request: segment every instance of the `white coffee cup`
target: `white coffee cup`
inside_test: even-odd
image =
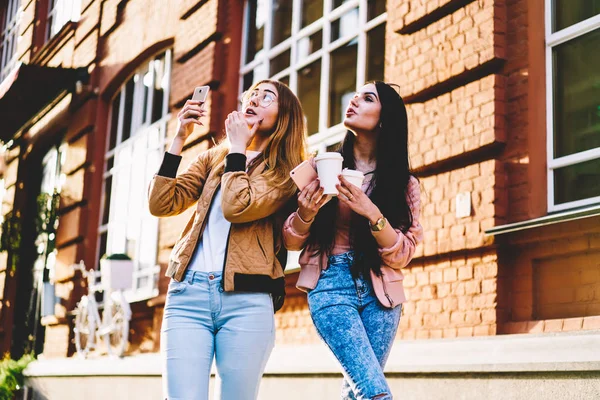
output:
[[[341,174],[342,170],[343,158],[341,154],[336,152],[325,152],[318,154],[315,160],[318,175],[321,185],[324,189],[324,194],[329,195],[338,196],[338,191],[336,186],[339,182],[338,176]]]
[[[345,168],[342,172],[341,175],[348,181],[352,184],[360,189],[362,189],[362,185],[365,177],[364,176],[362,172],[357,170],[353,170]]]

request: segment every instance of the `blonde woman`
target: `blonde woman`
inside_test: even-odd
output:
[[[294,195],[295,187],[289,176],[290,170],[304,159],[305,137],[304,115],[297,97],[282,83],[266,80],[256,84],[243,96],[242,111],[230,113],[224,123],[228,141],[213,149],[200,154],[183,173],[177,175],[181,151],[195,124],[201,125],[206,112],[199,102],[188,100],[179,114],[178,131],[150,187],[149,202],[152,214],[158,216],[177,215],[194,205],[195,211],[173,249],[166,275],[172,278],[168,288],[161,333],[164,393],[169,400],[207,400],[211,365],[215,358],[218,375],[215,397],[224,400],[256,400],[261,376],[274,344],[275,332],[273,313],[282,305],[285,292],[283,267],[276,257],[281,246],[280,232],[285,218],[283,207]]]

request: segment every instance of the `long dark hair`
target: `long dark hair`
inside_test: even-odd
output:
[[[408,125],[406,107],[401,97],[393,87],[381,81],[372,82],[376,87],[381,105],[380,121],[380,131],[377,142],[376,155],[377,164],[369,187],[370,193],[369,198],[376,204],[392,226],[405,232],[412,224],[413,217],[406,196],[406,192],[411,174],[408,157]],[[353,212],[351,224],[350,239],[355,255],[352,271],[354,277],[361,273],[368,278],[370,268],[379,276],[381,262],[376,241],[371,233],[367,219]],[[329,255],[333,249],[335,233],[335,221],[337,217],[338,201],[335,197],[319,211],[311,227],[308,244],[318,254],[325,252]],[[344,168],[355,169],[354,149],[355,135],[349,130],[338,151],[342,154]]]

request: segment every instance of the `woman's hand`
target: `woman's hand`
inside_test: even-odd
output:
[[[184,106],[178,114],[178,123],[177,132],[170,149],[169,152],[176,155],[180,154],[187,139],[193,131],[195,125],[203,126],[203,122],[200,122],[200,118],[205,116],[206,112],[202,107],[203,102],[192,100],[187,100]]]
[[[324,189],[320,185],[320,181],[316,179],[305,187],[298,195],[298,202],[299,206],[298,210],[298,214],[303,221],[308,222],[313,220],[322,206],[329,200],[330,196],[324,196],[323,193]]]
[[[250,128],[249,128],[243,112],[234,111],[229,114],[225,122],[227,136],[231,145],[231,152],[245,154],[246,149],[252,140],[259,127],[262,120],[253,124]]]
[[[349,182],[341,175],[339,176],[340,184],[336,185],[336,186],[340,194],[337,198],[343,203],[348,205],[353,211],[369,220],[371,224],[374,224],[382,215],[378,208],[362,190]]]

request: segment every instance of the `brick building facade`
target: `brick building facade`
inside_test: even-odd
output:
[[[307,112],[311,150],[321,151],[337,144],[344,133],[339,114],[349,94],[369,79],[383,79],[397,84],[408,106],[411,164],[421,181],[425,239],[405,273],[408,301],[404,307],[398,339],[433,339],[525,333],[600,330],[600,127],[597,47],[600,43],[600,6],[595,2],[577,1],[567,9],[549,0],[323,0],[304,1],[180,0],[174,2],[134,0],[3,0],[0,114],[11,129],[1,128],[5,162],[2,211],[5,221],[20,221],[23,235],[0,251],[1,349],[17,355],[27,346],[26,337],[37,331],[37,348],[47,359],[73,355],[71,313],[85,288],[71,265],[81,260],[94,269],[103,253],[126,252],[136,260],[136,281],[130,295],[133,311],[129,355],[157,352],[167,282],[163,275],[172,246],[190,214],[159,220],[149,218],[144,204],[145,188],[175,130],[177,113],[197,85],[211,85],[208,124],[196,130],[184,150],[184,164],[221,137],[226,114],[237,107],[239,93],[259,79],[270,77],[284,81],[298,94]],[[276,315],[279,346],[311,345],[319,342],[308,313],[305,295],[294,288],[298,268],[289,261],[287,303]],[[58,196],[56,230],[36,228],[35,203],[42,193]],[[41,303],[31,318],[41,324],[26,322],[32,297]],[[35,91],[54,79],[60,87],[47,89],[38,102]],[[47,295],[55,295],[54,306],[47,307]]]

